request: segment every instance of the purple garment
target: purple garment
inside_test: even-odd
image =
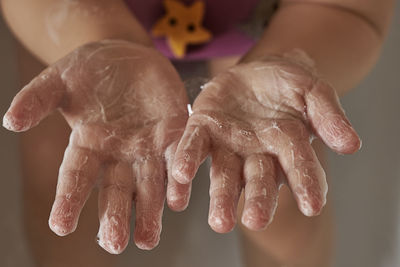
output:
[[[205,44],[199,45],[189,45],[185,57],[181,60],[197,60],[236,55],[240,55],[246,53],[255,43],[254,39],[238,29],[237,25],[247,20],[260,0],[203,0],[205,3],[205,12],[203,24],[205,28],[212,32],[213,36],[212,40]],[[165,14],[164,8],[162,0],[126,0],[126,2],[142,25],[149,31],[157,20]],[[174,59],[175,58],[168,46],[165,38],[153,38],[155,45],[166,57]],[[180,1],[188,5],[192,4],[195,0],[182,0]]]

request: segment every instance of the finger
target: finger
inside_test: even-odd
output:
[[[161,159],[153,158],[146,158],[138,160],[134,165],[134,167],[136,182],[136,206],[136,217],[134,237],[136,245],[140,248],[146,250],[152,249],[158,245],[160,239],[162,215],[165,197],[165,168]]]
[[[200,165],[206,158],[209,152],[210,141],[209,140],[209,136],[206,130],[202,127],[198,125],[192,124],[189,122],[180,141],[177,149],[172,167],[172,175],[178,182],[182,184],[186,184],[190,182],[194,177]]]
[[[353,153],[360,149],[361,142],[356,132],[351,125],[340,105],[338,97],[334,89],[324,82],[318,81],[306,95],[305,99],[307,108],[307,114],[311,121],[313,127],[315,131],[324,142],[328,146],[333,150],[339,153],[348,154]]]
[[[208,222],[213,230],[219,233],[225,233],[232,230],[236,221],[236,214],[238,201],[241,190],[241,174],[242,166],[240,158],[233,153],[223,150],[216,150],[212,155],[212,164],[210,174],[210,202]]]
[[[76,228],[80,213],[95,183],[100,165],[100,162],[96,154],[87,149],[74,146],[68,146],[65,152],[63,161],[60,169],[55,200],[51,212],[49,220],[49,226],[57,235],[64,236],[73,232]]]
[[[167,190],[167,203],[170,209],[177,211],[183,211],[188,205],[190,197],[191,191],[191,182],[184,184],[179,183],[173,178],[172,173],[172,165],[174,158],[175,153],[177,146],[177,141],[167,148],[165,155],[167,166],[168,179]]]
[[[111,254],[120,254],[126,247],[129,241],[130,223],[133,196],[134,182],[133,178],[132,167],[130,164],[122,163],[118,163],[109,165],[104,174],[103,180],[100,186],[99,193],[99,214],[100,226],[98,234],[99,245]]]
[[[308,141],[294,141],[292,140],[282,146],[278,153],[279,161],[286,176],[290,187],[300,209],[305,216],[314,216],[319,214],[326,202],[326,196],[328,187],[327,185],[325,173],[313,149]]]
[[[252,230],[261,230],[271,223],[278,203],[278,186],[276,180],[276,170],[274,160],[269,156],[258,154],[249,156],[245,161],[244,166],[245,192],[245,200],[242,217],[242,223],[248,228]]]
[[[9,130],[19,132],[28,130],[36,125],[59,106],[64,94],[64,88],[57,71],[53,68],[49,67],[22,89],[14,98],[10,106],[3,119],[3,126]]]

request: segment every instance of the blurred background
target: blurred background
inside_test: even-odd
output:
[[[343,98],[342,103],[350,119],[362,138],[363,146],[360,152],[352,156],[340,156],[329,153],[329,172],[331,177],[330,192],[336,213],[335,220],[337,231],[335,257],[335,266],[339,267],[391,267],[400,266],[400,37],[400,6],[397,5],[390,32],[378,63],[369,75],[358,87]],[[188,210],[180,214],[172,214],[167,211],[163,221],[170,221],[164,229],[160,248],[173,242],[176,248],[174,253],[166,255],[161,248],[149,253],[141,253],[132,244],[128,248],[129,253],[122,254],[120,266],[145,266],[148,259],[155,257],[164,258],[160,266],[168,267],[199,266],[224,266],[237,267],[241,266],[238,239],[235,232],[228,235],[219,235],[212,232],[207,225],[208,185],[207,179],[196,179],[197,187]],[[0,266],[9,267],[19,266],[32,267],[31,256],[25,241],[21,208],[21,178],[18,148],[18,137],[2,128],[0,132],[0,213]],[[16,61],[14,40],[3,21],[0,19],[0,114],[4,114],[13,97],[19,89],[17,83]]]

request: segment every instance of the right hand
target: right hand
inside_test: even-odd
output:
[[[187,121],[187,96],[182,82],[170,62],[154,49],[124,41],[114,40],[106,40],[82,46],[49,67],[17,94],[3,120],[4,127],[16,132],[29,130],[53,111],[58,108],[73,130],[60,169],[56,194],[49,221],[50,228],[58,235],[63,236],[71,233],[76,229],[79,215],[93,187],[99,184],[99,244],[110,253],[121,253],[128,244],[132,204],[135,200],[136,224],[134,237],[137,247],[144,249],[153,249],[158,243],[161,230],[161,221],[165,197],[167,192],[169,206],[175,210],[183,210],[188,202],[191,184],[181,185],[168,175],[168,188],[166,192],[165,184],[177,145]]]

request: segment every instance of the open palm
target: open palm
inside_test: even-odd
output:
[[[76,50],[48,68],[23,89],[14,99],[9,110],[4,118],[4,127],[14,131],[22,131],[30,129],[56,108],[60,110],[72,129],[70,140],[60,170],[55,201],[50,215],[49,224],[52,230],[59,235],[67,235],[75,230],[81,210],[94,186],[99,184],[99,244],[111,253],[121,253],[128,243],[132,203],[134,199],[136,214],[135,241],[140,248],[150,249],[158,244],[161,230],[161,220],[166,190],[167,164],[171,165],[174,153],[187,119],[186,105],[188,100],[183,85],[171,64],[155,50],[123,41],[109,40],[86,45]],[[172,197],[178,195],[182,198],[171,198],[169,205],[175,209],[183,209],[187,203],[190,185],[181,185],[171,179],[167,190]]]
[[[229,232],[235,224],[237,203],[243,187],[246,201],[241,221],[250,229],[259,230],[265,228],[271,221],[276,208],[279,186],[284,182],[290,187],[301,211],[308,216],[318,215],[326,201],[327,186],[325,174],[311,146],[311,141],[314,135],[318,136],[332,149],[340,153],[353,153],[359,149],[360,143],[358,136],[346,118],[334,90],[303,65],[283,59],[276,58],[264,61],[240,64],[217,76],[208,83],[194,103],[193,112],[189,119],[183,136],[178,146],[172,170],[174,178],[181,183],[187,183],[191,181],[200,163],[210,154],[212,158],[210,196],[209,224],[216,232]]]

